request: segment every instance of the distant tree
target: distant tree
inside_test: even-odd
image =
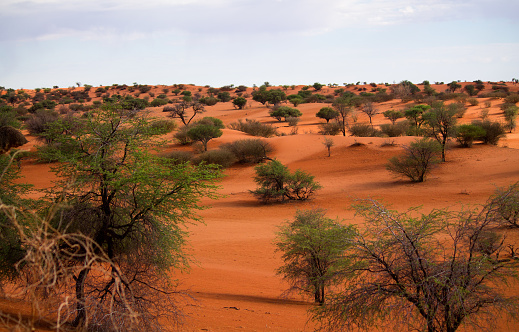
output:
[[[228,102],[232,100],[230,93],[226,91],[221,91],[223,92],[219,92],[217,96],[220,101],[223,102]]]
[[[242,97],[236,97],[238,98],[233,99],[233,104],[235,108],[242,109],[246,106],[247,102],[246,98]]]
[[[203,113],[205,109],[201,103],[190,103],[183,101],[178,103],[173,106],[166,106],[163,108],[163,112],[169,112],[170,114],[169,116],[173,118],[180,118],[181,122],[186,126],[189,125],[196,115]],[[191,107],[193,112],[190,118],[187,112],[187,110]]]
[[[454,137],[456,133],[456,112],[448,108],[441,102],[436,104],[429,110],[423,114],[423,116],[427,125],[427,133],[441,144],[441,156],[442,162],[445,162],[445,153],[447,141],[450,137]]]
[[[337,284],[345,278],[345,271],[350,260],[344,258],[344,252],[349,246],[349,241],[354,233],[353,227],[341,225],[338,221],[325,217],[325,210],[319,209],[296,211],[295,220],[281,226],[275,242],[278,251],[282,252],[283,266],[277,269],[277,273],[290,283],[291,289],[306,294],[312,294],[315,302],[321,304],[325,303],[325,291],[327,287]]]
[[[374,116],[379,113],[379,109],[377,109],[374,104],[374,103],[368,101],[364,103],[361,109],[362,112],[366,114],[369,118],[370,125],[373,126],[372,121],[373,116]]]
[[[297,200],[307,200],[317,190],[322,187],[314,180],[314,176],[308,174],[303,171],[299,170],[292,174],[287,167],[277,160],[273,160],[267,163],[259,165],[255,167],[256,174],[254,181],[260,186],[251,193],[263,202],[268,203],[272,201]]]
[[[277,106],[279,107],[274,107],[269,111],[270,116],[276,118],[279,122],[280,120],[281,122],[283,118],[286,122],[288,117],[289,119],[290,117],[294,118],[300,117],[302,114],[298,109],[292,108],[288,106]]]
[[[316,91],[320,91],[324,85],[317,82],[312,85],[312,86]]]
[[[452,82],[448,84],[450,91],[454,93],[457,89],[461,89],[462,86],[456,81],[452,81]]]
[[[398,111],[390,109],[391,110],[384,111],[383,113],[384,117],[388,118],[391,122],[394,125],[397,120],[404,117],[404,114],[400,111]]]
[[[340,125],[343,136],[346,136],[347,129],[348,123],[347,119],[350,114],[351,114],[352,110],[352,104],[351,99],[347,98],[338,98],[333,102],[332,107],[339,113],[338,122]]]
[[[268,91],[266,86],[261,86],[259,89],[252,92],[252,99],[255,101],[259,102],[264,105],[267,103],[269,98],[268,97],[269,91]]]
[[[465,86],[464,89],[469,95],[470,96],[476,96],[478,93],[478,91],[476,91],[475,86],[471,84],[469,84]]]
[[[331,155],[331,148],[334,144],[334,141],[330,138],[326,138],[326,136],[323,143],[327,149],[328,153],[328,157],[332,156]]]
[[[205,151],[207,151],[207,147],[208,143],[211,139],[220,137],[223,133],[220,129],[224,128],[223,123],[218,119],[210,117],[205,117],[194,124],[187,132],[187,136],[193,141],[197,141],[201,142]]]
[[[423,123],[425,119],[423,118],[423,114],[429,110],[431,106],[422,104],[421,105],[417,105],[405,110],[404,114],[407,119],[413,123],[415,127],[419,129]]]
[[[270,90],[267,95],[267,101],[271,104],[275,106],[286,100],[287,98],[286,93],[279,89],[273,89],[275,90]]]
[[[506,123],[507,128],[508,126],[509,133],[511,133],[516,127],[516,119],[518,114],[519,108],[519,107],[518,107],[514,105],[511,105],[504,109],[504,115]]]
[[[490,144],[497,145],[500,139],[506,136],[505,130],[503,126],[500,122],[487,120],[479,121],[477,120],[472,122],[473,124],[483,128],[485,135],[477,139],[480,140],[485,144]]]
[[[400,156],[396,156],[391,158],[386,166],[389,171],[398,175],[406,176],[414,182],[423,182],[428,174],[434,166],[441,162],[439,156],[441,150],[441,146],[436,141],[424,138],[417,141],[413,142],[408,146],[404,146],[404,154]]]
[[[439,331],[454,332],[464,325],[470,330],[477,329],[483,324],[491,329],[497,321],[494,317],[515,317],[517,299],[508,291],[509,282],[517,279],[517,260],[503,253],[506,246],[503,236],[494,232],[492,206],[485,206],[481,209],[457,212],[435,210],[425,214],[413,209],[406,213],[390,210],[378,202],[369,199],[355,206],[356,215],[364,219],[365,223],[351,240],[351,246],[344,256],[353,260],[350,276],[336,294],[328,297],[324,305],[313,309],[313,318],[322,324],[321,328],[332,331],[353,330],[370,331],[374,329],[393,330]]]
[[[318,117],[326,120],[327,123],[329,123],[329,121],[338,117],[339,116],[339,112],[331,107],[323,107],[316,113],[316,117]]]

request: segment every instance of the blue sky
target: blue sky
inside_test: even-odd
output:
[[[1,0],[0,5],[0,85],[13,88],[60,87],[74,86],[76,82],[93,85],[130,84],[162,84],[189,83],[218,87],[230,84],[250,86],[268,81],[273,85],[290,84],[377,82],[421,81],[484,80],[498,81],[519,78],[519,0],[184,0]]]

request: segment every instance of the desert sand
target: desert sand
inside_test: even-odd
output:
[[[309,201],[264,205],[257,201],[249,191],[256,188],[253,178],[254,165],[237,165],[225,170],[225,176],[221,183],[221,199],[202,201],[211,208],[201,212],[206,224],[189,226],[189,251],[195,261],[188,273],[178,273],[171,276],[180,282],[179,288],[194,299],[181,302],[184,315],[181,331],[312,331],[314,323],[308,321],[307,310],[313,305],[310,299],[297,294],[284,294],[288,286],[274,271],[283,263],[273,243],[279,225],[293,219],[297,209],[325,208],[329,217],[342,219],[344,223],[361,223],[349,208],[355,199],[375,198],[399,210],[421,205],[425,212],[435,208],[459,209],[461,205],[482,205],[497,187],[507,186],[519,180],[519,133],[508,134],[497,146],[476,144],[471,148],[461,148],[453,141],[447,153],[447,161],[434,170],[425,183],[411,183],[407,179],[395,177],[385,169],[387,159],[402,152],[402,146],[412,141],[414,137],[384,138],[367,138],[335,136],[330,158],[323,143],[324,137],[317,132],[321,119],[315,117],[315,113],[326,104],[301,104],[298,108],[303,114],[296,134],[265,139],[275,150],[269,157],[278,159],[292,170],[301,169],[313,175],[323,187]],[[267,107],[250,100],[245,110],[235,110],[230,102],[209,106],[203,116],[219,117],[226,125],[239,119],[254,119],[277,126],[281,132],[289,134],[292,128],[269,117]],[[54,178],[47,165],[28,160],[21,167],[26,181],[40,188],[48,187]],[[209,141],[209,149],[217,148],[220,144],[248,137],[244,133],[225,128],[222,137]],[[469,106],[461,122],[468,122],[481,114],[481,106]],[[401,109],[405,106],[399,99],[376,105],[382,110]],[[187,148],[177,145],[171,132],[165,137],[168,141],[165,151]],[[493,119],[500,116],[499,101],[493,101],[489,114]],[[373,120],[375,125],[390,122],[379,113]],[[513,331],[519,329],[519,325],[502,325],[502,331]],[[155,117],[166,117],[159,108],[149,108]],[[367,118],[359,114],[358,122],[368,122]],[[32,149],[33,137],[27,147]]]

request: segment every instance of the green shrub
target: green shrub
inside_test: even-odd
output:
[[[275,118],[279,121],[282,121],[282,117],[286,121],[287,118],[292,117],[300,117],[302,114],[298,109],[292,108],[288,106],[275,106],[269,111],[270,116]]]
[[[350,126],[349,130],[352,136],[361,137],[379,137],[381,136],[381,132],[370,125],[368,124],[355,124],[351,126]]]
[[[341,132],[342,128],[341,124],[337,122],[333,122],[329,123],[323,123],[319,124],[319,133],[323,135],[337,135]]]
[[[164,119],[158,119],[153,121],[152,121],[149,126],[153,133],[160,134],[165,134],[171,132],[177,128],[177,125],[175,121]]]
[[[151,107],[157,107],[167,105],[169,100],[167,99],[155,98],[150,104]]]
[[[217,98],[222,102],[227,102],[231,101],[231,96],[229,92],[225,91],[218,93]]]
[[[234,142],[222,144],[219,149],[224,149],[229,151],[233,153],[237,158],[237,162],[242,163],[258,163],[268,158],[268,154],[272,151],[272,147],[266,141],[259,139],[242,139]]]
[[[472,147],[473,141],[485,136],[486,132],[483,128],[477,125],[473,124],[463,124],[457,127],[457,134],[456,138],[459,143],[464,147]]]
[[[380,125],[380,129],[382,133],[383,134],[388,136],[389,137],[396,137],[401,136],[406,134],[408,127],[409,127],[407,122],[406,121],[402,121],[402,122],[394,124],[384,124]]]
[[[240,119],[238,122],[231,123],[228,127],[234,130],[238,130],[254,136],[266,137],[266,138],[278,135],[276,128],[271,125],[262,123],[256,120],[245,119],[245,122]]]
[[[212,106],[218,103],[218,99],[213,97],[203,97],[199,99],[199,102],[208,106]]]
[[[198,164],[202,163],[218,165],[225,168],[230,166],[236,162],[236,156],[231,152],[227,150],[223,149],[218,149],[216,150],[206,151],[201,154],[197,156],[193,159],[193,163]]]
[[[316,113],[316,117],[322,118],[322,119],[326,120],[327,123],[329,123],[329,121],[338,117],[339,116],[339,112],[333,108],[331,107],[323,107]]]
[[[235,108],[242,109],[247,105],[247,99],[243,97],[236,97],[238,98],[234,98],[232,102]]]
[[[488,120],[482,121],[473,121],[473,124],[478,126],[484,129],[486,135],[476,138],[486,144],[490,144],[497,145],[500,139],[506,135],[505,130],[501,123]]]
[[[192,141],[190,137],[189,137],[187,133],[192,126],[193,125],[188,125],[181,127],[174,135],[174,137],[178,140],[179,144],[184,145],[186,145],[192,143]]]
[[[390,159],[386,167],[390,172],[408,177],[413,182],[423,182],[433,167],[441,162],[440,154],[441,150],[441,147],[439,143],[430,139],[424,138],[411,143],[408,147],[404,147],[405,151],[403,155],[394,157]]]
[[[505,98],[505,102],[508,103],[515,104],[519,103],[519,94],[517,93],[511,93],[510,95]]]
[[[256,175],[254,179],[259,186],[257,189],[250,192],[260,200],[265,203],[272,201],[297,200],[307,200],[317,190],[322,187],[314,181],[314,177],[298,169],[294,174],[291,174],[287,167],[277,160],[273,160],[268,163],[262,164],[255,167]]]
[[[479,105],[479,102],[477,98],[468,98],[467,100],[471,106],[475,106]]]
[[[175,165],[182,164],[189,162],[191,162],[193,158],[193,154],[191,152],[178,150],[173,150],[175,151],[170,152],[165,155],[166,158],[173,160]]]

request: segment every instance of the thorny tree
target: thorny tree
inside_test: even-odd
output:
[[[150,151],[158,141],[144,116],[131,116],[117,105],[103,105],[103,109],[92,112],[84,124],[76,127],[72,134],[59,136],[57,140],[61,148],[59,158],[61,162],[55,170],[61,180],[51,192],[56,197],[62,197],[66,204],[57,214],[53,221],[53,227],[60,232],[80,234],[92,240],[97,248],[102,249],[112,264],[105,267],[110,270],[108,279],[98,272],[91,272],[100,265],[85,264],[86,256],[77,255],[68,263],[83,266],[74,277],[75,285],[76,316],[72,324],[76,326],[103,325],[113,316],[127,317],[125,303],[131,302],[139,315],[140,328],[148,329],[158,322],[157,317],[168,312],[174,292],[167,276],[169,269],[185,267],[188,261],[182,250],[186,234],[184,227],[186,222],[199,220],[196,210],[203,208],[198,204],[201,197],[215,197],[216,187],[214,183],[220,176],[219,170],[211,166],[191,166],[187,164],[173,164],[170,160],[158,156]],[[120,297],[114,296],[117,283],[125,288]],[[80,243],[63,243],[64,249],[70,246],[81,246]],[[118,328],[124,328],[125,321],[121,321]]]
[[[195,116],[206,111],[202,103],[196,102],[191,103],[184,101],[178,103],[173,106],[166,106],[163,108],[163,112],[169,112],[170,114],[169,116],[173,118],[179,118],[185,126],[189,125]],[[188,115],[188,109],[191,108],[192,112],[191,116]]]
[[[511,277],[516,277],[517,260],[506,252],[504,239],[492,230],[496,206],[487,204],[481,211],[473,210],[454,212],[434,210],[428,214],[420,214],[416,209],[403,213],[389,210],[377,202],[370,200],[356,206],[356,211],[367,222],[354,238],[347,256],[356,261],[352,270],[353,277],[346,282],[344,290],[326,301],[325,306],[314,309],[314,318],[322,323],[322,328],[335,331],[356,329],[369,330],[374,326],[401,329],[454,332],[463,324],[476,328],[493,322],[486,318],[516,312],[516,299],[502,291]]]
[[[276,271],[291,284],[291,290],[295,290],[305,294],[313,294],[315,302],[321,304],[325,302],[325,291],[329,286],[339,283],[345,276],[344,272],[348,264],[348,259],[343,256],[344,252],[349,245],[350,238],[353,233],[352,227],[341,225],[338,221],[326,217],[324,210],[317,209],[313,210],[304,210],[296,212],[295,220],[280,227],[276,243],[277,249],[283,253],[282,257],[285,264]]]

